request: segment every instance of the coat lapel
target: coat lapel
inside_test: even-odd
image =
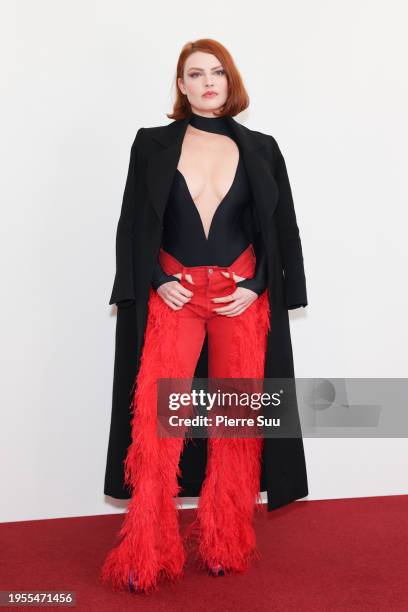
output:
[[[265,148],[265,139],[259,134],[246,128],[231,117],[227,117],[234,133],[242,154],[252,189],[255,204],[263,228],[267,227],[277,206],[279,190],[274,178],[272,161],[267,159]],[[183,139],[189,123],[189,119],[185,118],[157,128],[151,132],[151,137],[161,145],[161,149],[148,156],[146,174],[147,186],[151,202],[157,214],[159,220],[162,225],[168,196],[181,153]]]

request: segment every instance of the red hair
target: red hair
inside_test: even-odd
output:
[[[177,120],[191,116],[191,106],[186,95],[182,94],[178,86],[177,81],[179,77],[183,78],[185,62],[192,53],[199,51],[211,54],[217,57],[225,70],[228,82],[228,96],[224,105],[218,115],[221,116],[225,115],[234,116],[246,109],[249,105],[249,97],[244,85],[240,74],[229,51],[220,43],[212,39],[207,38],[186,43],[182,49],[177,64],[176,73],[176,98],[173,107],[172,113],[167,114],[167,117]]]

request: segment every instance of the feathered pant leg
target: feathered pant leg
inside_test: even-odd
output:
[[[132,441],[125,460],[125,481],[131,489],[132,496],[118,536],[119,542],[109,553],[102,567],[101,579],[119,589],[128,589],[130,570],[134,573],[140,590],[148,591],[156,588],[161,574],[175,580],[181,576],[185,562],[185,551],[179,530],[177,505],[179,462],[184,442],[184,438],[160,438],[157,432],[157,380],[161,378],[192,379],[206,331],[209,339],[209,377],[263,378],[267,331],[269,327],[268,291],[266,291],[239,316],[229,317],[213,314],[215,303],[210,301],[213,286],[215,295],[230,293],[231,281],[220,278],[222,283],[196,284],[194,301],[174,312],[152,288],[149,294],[148,315],[142,354],[132,404]],[[252,518],[259,491],[262,438],[217,439],[208,439],[209,448],[207,470],[200,497],[197,518],[191,528],[198,533],[200,558],[205,565],[221,562],[227,570],[243,571],[257,552]],[[195,281],[208,278],[202,268]]]
[[[192,529],[198,537],[198,547],[202,563],[207,567],[221,563],[226,571],[244,572],[253,559],[259,556],[253,524],[254,509],[260,509],[260,484],[263,438],[251,437],[209,437],[208,442],[208,455],[206,473],[199,500],[196,520]],[[209,343],[209,378],[263,379],[267,334],[269,327],[269,314],[268,295],[265,291],[243,314],[226,320],[218,317],[211,320],[208,325]],[[263,391],[256,380],[248,384],[254,390]]]
[[[169,308],[155,291],[150,290],[145,337],[132,405],[132,442],[128,449],[125,464],[125,482],[131,487],[132,495],[118,536],[121,541],[109,553],[102,567],[101,577],[103,582],[110,582],[116,589],[129,589],[129,571],[134,573],[141,591],[155,590],[161,573],[174,580],[180,576],[185,562],[185,552],[178,526],[178,508],[174,503],[180,489],[178,482],[180,456],[184,442],[184,438],[159,438],[157,432],[157,379],[162,378],[186,378],[192,375],[184,368],[182,361],[178,358],[177,341],[179,326],[179,318],[173,310]]]

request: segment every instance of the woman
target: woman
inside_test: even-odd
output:
[[[102,569],[102,579],[116,587],[142,592],[156,588],[161,575],[175,579],[181,576],[186,558],[174,498],[180,494],[180,463],[184,445],[183,437],[161,438],[157,435],[157,383],[158,378],[192,380],[208,339],[208,377],[260,379],[265,375],[293,376],[288,326],[280,325],[283,310],[307,305],[302,252],[285,166],[275,139],[257,132],[257,148],[274,147],[276,182],[262,157],[254,153],[237,129],[232,116],[248,107],[248,99],[238,72],[227,49],[208,38],[185,45],[177,66],[178,96],[172,116],[176,120],[165,128],[140,129],[134,141],[117,236],[117,270],[110,303],[118,304],[118,316],[127,317],[127,329],[138,324],[140,364],[132,388],[131,441],[124,460],[124,477],[132,496],[120,533],[120,542],[109,554]],[[253,515],[263,483],[261,465],[287,454],[286,479],[273,502],[268,496],[268,510],[308,494],[302,439],[273,440],[275,452],[265,453],[266,439],[251,437],[231,439],[208,438],[205,480],[202,484],[194,529],[198,532],[199,559],[213,576],[245,571],[258,553],[253,526]],[[289,353],[288,367],[268,371],[266,363],[280,343],[271,343],[271,305],[276,304],[277,316],[275,320],[284,352]],[[273,227],[276,217],[277,238],[271,246],[267,229]],[[163,145],[154,155],[147,152],[152,140]],[[148,281],[147,322],[142,321],[146,287]],[[266,193],[253,178],[256,174],[270,190]],[[142,238],[137,227],[151,228],[151,234]],[[108,457],[113,455],[113,416]],[[143,192],[146,182],[150,187],[149,199]],[[285,270],[285,283],[275,269]],[[159,229],[152,229],[152,214]],[[122,332],[117,328],[117,349]],[[109,492],[108,467],[105,492]],[[153,176],[153,170],[161,168],[160,175]],[[114,377],[119,377],[117,359]],[[159,234],[159,249],[154,249]]]

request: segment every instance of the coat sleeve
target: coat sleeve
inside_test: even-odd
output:
[[[137,132],[131,148],[127,177],[122,202],[121,210],[116,233],[116,270],[113,288],[109,304],[117,303],[118,308],[130,306],[135,302],[135,295],[133,267],[133,248],[134,226],[136,219],[137,208],[136,195],[136,189],[138,177],[140,144],[144,128],[140,128]]]
[[[163,269],[157,257],[152,277],[151,284],[152,288],[156,290],[163,284],[167,282],[174,281],[182,282],[176,276],[172,275],[167,275]]]
[[[275,217],[277,225],[279,247],[283,264],[285,300],[287,309],[294,309],[308,305],[302,248],[291,189],[285,160],[275,140],[274,140],[277,153],[275,171],[275,177],[279,190],[279,197]]]
[[[256,258],[256,263],[255,272],[253,278],[246,279],[242,281],[238,281],[236,284],[237,287],[243,287],[252,290],[260,296],[268,286],[267,261],[265,248],[263,243],[259,219],[253,202],[250,207],[251,215],[251,223],[253,230],[251,233],[251,238]]]

